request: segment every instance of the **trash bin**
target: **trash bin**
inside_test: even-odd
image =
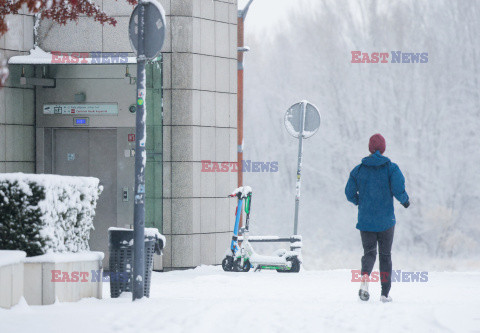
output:
[[[122,292],[132,292],[133,276],[133,245],[134,233],[132,229],[109,228],[109,259],[110,281],[110,286],[111,298],[118,298]],[[146,232],[145,239],[145,262],[144,285],[144,296],[149,297],[150,293],[151,277],[153,266],[153,257],[154,253],[160,254],[164,246],[164,242],[162,238],[157,236],[158,231],[154,232]]]

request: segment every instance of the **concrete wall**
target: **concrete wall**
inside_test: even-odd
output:
[[[159,0],[167,12],[167,38],[164,46],[163,95],[163,232],[167,237],[167,245],[164,251],[163,264],[166,269],[192,267],[201,264],[219,264],[229,244],[230,234],[233,227],[234,200],[225,198],[236,186],[237,173],[201,173],[201,160],[228,162],[236,160],[236,121],[237,117],[236,90],[237,79],[236,46],[237,0]],[[118,22],[117,26],[101,25],[86,17],[80,17],[78,23],[73,22],[61,27],[47,20],[41,22],[38,43],[45,51],[79,52],[131,52],[127,29],[132,7],[124,0],[96,0],[106,13],[114,16]],[[32,133],[15,139],[21,141],[22,165],[11,165],[9,171],[34,171],[34,131],[32,125],[34,121],[33,90],[28,93],[21,92],[28,111],[21,121],[22,131],[30,125]],[[34,40],[27,40],[17,52],[30,49]],[[11,158],[20,159],[20,153],[13,148]],[[24,169],[25,159],[31,161],[31,169]],[[34,20],[29,17],[31,25],[22,31],[30,31]],[[0,90],[0,102],[6,99]],[[8,98],[12,98],[13,94],[7,92]],[[11,142],[4,147],[14,147]],[[0,126],[0,141],[3,134]],[[0,147],[0,162],[2,157],[2,151]]]
[[[24,287],[23,283],[24,279],[24,266],[23,262],[19,263],[4,266],[0,266],[0,308],[9,308],[19,303],[20,299],[24,294]]]
[[[201,160],[224,161],[236,161],[236,114],[237,65],[236,61],[237,27],[237,1],[187,0],[171,0],[170,11],[170,39],[165,55],[164,97],[167,102],[165,106],[164,131],[166,139],[164,143],[164,231],[167,236],[167,245],[164,258],[165,267],[177,268],[220,263],[231,238],[233,203],[225,197],[236,187],[236,173],[201,173]]]
[[[103,272],[101,260],[82,260],[84,261],[60,262],[24,262],[24,295],[26,302],[30,305],[49,305],[54,303],[57,299],[61,302],[74,302],[84,298],[94,297],[100,299],[102,298],[103,281],[92,277],[92,271],[99,272],[98,276],[102,276]],[[64,272],[68,273],[68,277],[71,278],[74,271],[79,277],[79,272],[85,272],[90,275],[83,277],[88,281],[82,282],[80,278],[78,282],[54,282],[52,272],[53,270],[61,271],[60,275],[55,276],[61,279]]]
[[[0,89],[0,172],[27,172],[31,173],[35,172],[35,148],[34,91],[32,86],[22,86],[18,83],[21,72],[21,66],[16,68],[10,68],[10,76],[4,88]],[[33,16],[24,14],[23,10],[17,15],[11,15],[7,16],[7,21],[9,25],[9,32],[0,38],[0,51],[1,57],[7,59],[12,56],[16,55],[25,54],[33,47]],[[26,66],[26,73],[33,73],[33,67]]]

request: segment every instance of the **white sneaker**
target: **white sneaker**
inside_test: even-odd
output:
[[[368,301],[369,299],[368,284],[369,286],[369,277],[367,274],[363,274],[361,284],[359,292],[359,296],[362,301]]]
[[[394,300],[389,296],[386,297],[382,295],[380,299],[380,301],[384,303],[391,302]]]

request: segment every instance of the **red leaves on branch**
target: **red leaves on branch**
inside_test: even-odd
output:
[[[65,24],[69,21],[76,21],[81,14],[91,17],[102,24],[106,23],[116,25],[116,20],[100,10],[98,6],[87,0],[73,0],[67,1],[57,1],[55,5],[48,9],[42,10],[42,17],[52,20],[60,24]],[[42,7],[48,3],[48,0],[35,0],[42,2]]]
[[[8,31],[8,26],[6,20],[6,16],[10,14],[17,14],[24,4],[30,13],[41,13],[42,18],[46,18],[63,25],[70,21],[77,21],[80,15],[84,15],[90,17],[102,24],[110,24],[115,26],[117,22],[114,18],[108,15],[100,9],[100,7],[90,0],[0,0],[0,37]],[[4,60],[0,59],[0,87],[2,87],[8,77],[8,71]],[[138,0],[125,0],[134,6]]]
[[[50,19],[60,24],[65,24],[70,21],[77,21],[79,16],[83,15],[94,18],[94,20],[104,24],[116,25],[116,20],[101,10],[99,6],[95,4],[92,0],[0,0],[0,36],[4,34],[9,30],[5,19],[7,14],[17,14],[23,5],[25,5],[30,13],[37,13],[41,12],[43,18]],[[135,0],[125,0],[130,4],[134,5],[138,2]]]
[[[23,4],[19,1],[0,0],[0,36],[6,33],[8,29],[7,23],[5,19],[6,15],[14,13],[18,13],[22,5]]]

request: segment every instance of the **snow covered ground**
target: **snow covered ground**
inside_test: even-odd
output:
[[[371,298],[369,302],[359,301],[357,295],[359,284],[350,282],[352,273],[348,270],[318,271],[303,271],[298,274],[281,274],[274,272],[224,273],[220,267],[204,266],[194,270],[154,273],[150,299],[143,299],[132,304],[130,298],[109,299],[109,284],[104,285],[104,300],[88,299],[75,303],[59,303],[49,306],[28,306],[24,303],[9,310],[0,310],[0,332],[132,332],[225,332],[230,331],[271,332],[363,332],[381,331],[402,332],[409,330],[420,332],[480,332],[480,272],[430,272],[426,283],[394,282],[391,293],[394,303],[386,304],[380,303],[380,284],[375,282],[371,286]]]

